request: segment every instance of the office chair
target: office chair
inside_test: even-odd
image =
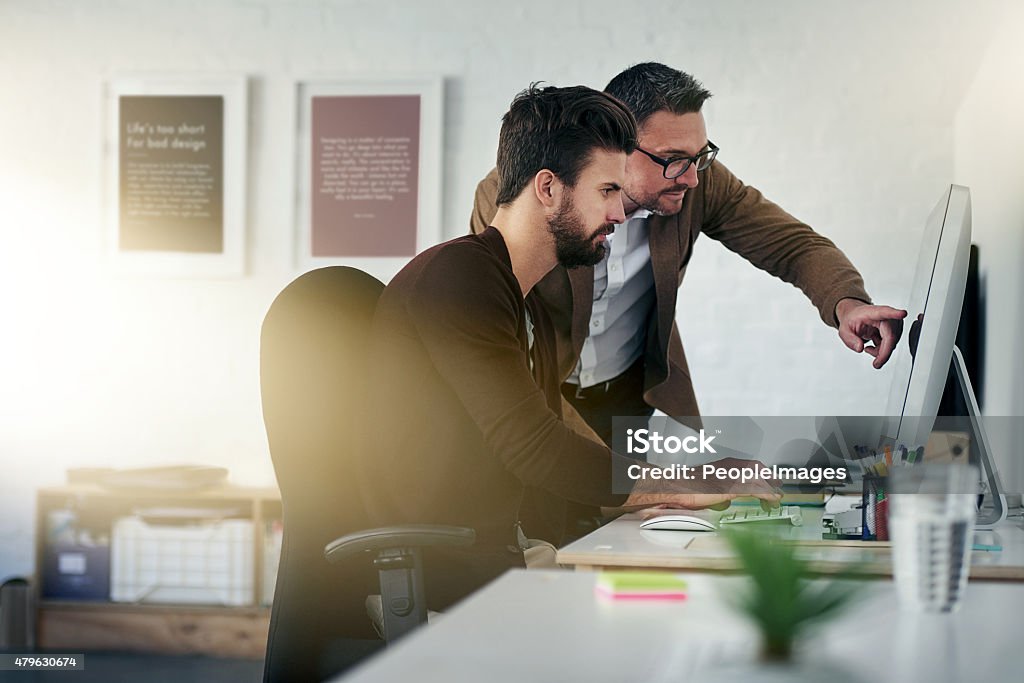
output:
[[[318,681],[348,667],[380,648],[363,604],[370,593],[382,593],[384,638],[391,641],[427,619],[418,547],[429,545],[469,545],[474,541],[472,529],[421,525],[371,529],[352,465],[355,458],[372,457],[361,445],[360,435],[371,415],[364,406],[368,379],[365,372],[370,325],[383,285],[371,276],[353,268],[336,266],[311,271],[297,278],[276,297],[265,318],[261,332],[260,373],[263,413],[272,459],[282,498],[283,539],[264,668],[264,681]],[[374,569],[379,573],[380,589],[373,587]]]

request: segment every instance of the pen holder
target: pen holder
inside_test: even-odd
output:
[[[862,540],[869,540],[886,541],[890,540],[889,529],[889,500],[887,496],[888,486],[888,477],[867,474],[863,479],[862,498]]]

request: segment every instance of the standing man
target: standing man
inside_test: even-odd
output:
[[[888,360],[901,334],[906,311],[871,305],[861,277],[842,252],[832,243],[764,197],[758,190],[743,183],[715,158],[720,150],[708,137],[701,106],[712,94],[691,76],[658,63],[642,63],[614,77],[605,90],[630,108],[638,123],[638,146],[627,162],[623,196],[625,219],[617,223],[604,258],[592,268],[554,268],[534,289],[555,323],[563,395],[604,442],[611,444],[612,416],[650,416],[656,407],[671,416],[699,416],[699,410],[675,320],[677,291],[700,233],[717,240],[758,267],[800,288],[818,309],[823,322],[838,329],[840,338],[850,349],[874,356],[873,366],[878,369]],[[494,170],[478,186],[470,225],[479,234],[492,222],[500,168]]]
[[[432,606],[441,607],[471,592],[510,567],[524,565],[518,512],[527,486],[556,499],[603,506],[666,504],[691,508],[715,505],[742,493],[720,482],[657,482],[666,487],[655,493],[650,480],[640,479],[629,494],[612,492],[613,463],[624,467],[637,462],[614,454],[605,446],[579,434],[564,423],[552,321],[531,292],[551,269],[592,266],[603,257],[606,237],[624,219],[622,194],[627,156],[636,146],[635,120],[623,104],[604,93],[577,87],[530,89],[518,95],[503,119],[497,157],[501,180],[496,189],[497,211],[486,230],[433,247],[414,258],[386,287],[377,306],[372,333],[370,412],[375,424],[368,456],[360,461],[361,489],[376,524],[434,523],[474,527],[477,544],[467,549],[427,549],[424,554],[424,575]],[[743,491],[775,503],[779,495],[761,480],[746,484]]]

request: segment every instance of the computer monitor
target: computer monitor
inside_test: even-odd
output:
[[[971,202],[968,188],[952,184],[943,194],[927,220],[908,303],[903,344],[909,346],[910,353],[897,351],[891,359],[895,366],[885,415],[897,420],[896,427],[885,430],[899,443],[911,447],[925,444],[932,429],[948,374],[965,293],[971,236]]]
[[[918,253],[915,273],[907,304],[908,313],[903,336],[888,362],[892,375],[888,396],[880,417],[838,416],[834,418],[819,418],[818,435],[820,443],[838,440],[838,447],[830,450],[848,459],[856,457],[851,452],[860,446],[867,452],[881,451],[883,446],[904,445],[911,449],[926,443],[933,427],[947,376],[964,296],[971,235],[970,193],[966,187],[954,185],[945,190],[927,220]]]
[[[903,344],[909,347],[909,354],[898,349],[891,361],[895,365],[886,412],[887,419],[895,421],[882,430],[895,443],[912,448],[926,444],[935,424],[939,406],[951,365],[954,369],[968,408],[973,445],[971,459],[981,468],[992,502],[991,508],[978,515],[978,527],[990,526],[1005,517],[1005,504],[976,398],[961,355],[955,344],[965,294],[971,242],[971,202],[969,188],[953,184],[943,194],[927,221],[910,296]]]

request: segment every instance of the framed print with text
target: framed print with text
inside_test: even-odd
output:
[[[108,253],[117,270],[131,274],[176,277],[236,277],[245,273],[246,80],[243,76],[221,77],[185,76],[131,76],[107,81],[104,94],[107,133],[104,148],[107,185],[106,200]]]
[[[298,84],[296,249],[298,265],[303,269],[366,259],[393,259],[401,265],[418,252],[440,241],[440,196],[442,108],[440,78],[423,79],[302,81]]]

